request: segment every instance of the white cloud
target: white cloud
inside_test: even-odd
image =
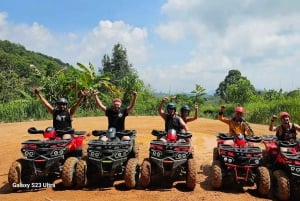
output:
[[[0,39],[6,39],[22,44],[28,49],[41,52],[73,64],[80,62],[84,64],[91,62],[97,67],[101,65],[101,60],[104,54],[110,54],[114,44],[119,42],[127,49],[128,59],[138,71],[141,79],[150,84],[155,90],[174,93],[194,90],[195,84],[199,84],[209,91],[217,89],[220,82],[224,80],[230,69],[237,69],[241,71],[242,75],[247,77],[256,88],[261,89],[267,88],[274,89],[292,90],[300,87],[300,82],[293,78],[295,74],[299,74],[300,38],[300,2],[295,0],[288,1],[272,0],[249,0],[245,1],[235,0],[226,1],[190,0],[168,0],[161,8],[162,18],[151,27],[137,27],[129,24],[122,20],[118,21],[102,20],[90,30],[85,33],[53,33],[41,24],[35,22],[31,25],[9,23],[7,13],[0,13]]]
[[[97,27],[96,27],[90,32],[85,35],[81,41],[78,59],[80,61],[88,62],[87,59],[91,59],[92,63],[96,63],[101,64],[101,60],[104,54],[111,54],[113,46],[117,43],[121,44],[126,48],[129,60],[133,57],[133,61],[129,61],[138,63],[145,60],[147,57],[146,41],[147,35],[147,30],[125,24],[123,21],[110,22],[112,21],[100,21]]]
[[[283,3],[280,1],[275,1],[272,5],[268,7],[269,1],[233,1],[221,3],[216,3],[216,1],[191,1],[169,0],[162,8],[163,13],[166,13],[167,19],[158,26],[157,33],[162,40],[172,43],[193,43],[190,47],[187,59],[184,63],[170,63],[171,68],[162,68],[157,67],[157,70],[149,69],[146,79],[151,82],[150,77],[155,80],[155,75],[149,76],[151,72],[156,72],[164,76],[167,75],[163,81],[157,80],[154,84],[154,88],[164,88],[165,90],[176,89],[185,89],[192,90],[196,82],[209,90],[215,90],[220,82],[222,82],[230,69],[237,69],[253,83],[256,88],[261,89],[266,88],[290,90],[296,89],[300,87],[300,82],[287,78],[286,81],[282,81],[282,77],[293,77],[299,63],[300,39],[300,27],[299,23],[300,18],[299,11],[299,3],[295,4],[296,8],[290,3]],[[173,82],[169,79],[176,78],[177,82]],[[177,76],[171,75],[173,73],[177,72]],[[166,83],[166,87],[162,87]]]

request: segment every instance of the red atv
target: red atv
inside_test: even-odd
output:
[[[291,196],[291,191],[299,191],[300,179],[300,154],[299,139],[293,142],[287,141],[279,141],[276,136],[272,135],[263,136],[263,143],[265,144],[266,150],[264,154],[264,161],[269,167],[273,173],[274,183],[273,182],[274,189],[274,193],[278,199],[283,200],[289,200]]]
[[[56,130],[52,127],[48,127],[44,130],[39,130],[33,127],[28,129],[28,134],[43,134],[44,140],[28,140],[22,143],[21,151],[24,157],[19,159],[12,163],[8,173],[8,180],[13,189],[24,189],[39,188],[43,187],[41,183],[37,183],[38,179],[45,178],[58,178],[61,176],[63,183],[66,187],[72,186],[74,182],[73,177],[76,164],[82,155],[82,145],[85,132],[83,131],[75,131],[71,128],[63,130]],[[72,139],[62,139],[60,136],[64,134],[72,134]]]
[[[262,165],[262,150],[260,147],[254,146],[255,143],[259,143],[262,139],[259,137],[245,137],[241,134],[235,137],[222,133],[217,134],[217,146],[213,152],[212,175],[211,181],[214,188],[218,189],[222,187],[223,181],[227,176],[234,177],[236,183],[245,186],[251,186],[256,184],[258,193],[262,196],[267,196],[270,191],[270,177],[268,169]],[[233,140],[233,145],[225,144],[224,143],[225,140]]]
[[[140,183],[142,187],[146,187],[150,185],[152,176],[157,175],[165,177],[169,179],[173,179],[177,176],[185,176],[186,184],[187,187],[192,190],[195,188],[196,182],[196,164],[193,158],[193,149],[190,142],[187,142],[186,139],[191,138],[193,134],[187,133],[178,133],[173,129],[167,132],[154,130],[152,131],[152,135],[156,136],[159,139],[150,141],[149,158],[145,158],[141,166],[141,172]],[[166,142],[161,140],[162,137],[166,137]]]

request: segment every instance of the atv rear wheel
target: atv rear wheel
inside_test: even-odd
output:
[[[280,199],[281,200],[289,200],[290,196],[290,184],[289,179],[285,172],[281,170],[277,170],[273,172],[274,178],[274,191],[276,195],[276,197]]]
[[[77,187],[81,188],[87,185],[87,166],[86,161],[82,160],[79,160],[76,166],[75,173],[75,182],[77,186]]]
[[[189,189],[194,190],[194,189],[196,185],[197,174],[196,167],[196,163],[194,159],[188,159],[187,164],[188,162],[188,168],[186,178],[186,185]]]
[[[216,160],[214,162],[213,160],[212,167],[212,174],[211,183],[212,187],[217,189],[221,188],[223,180],[222,169],[222,165],[220,161]]]
[[[63,185],[66,187],[71,187],[75,185],[75,172],[76,166],[78,162],[78,159],[74,157],[69,157],[65,162],[63,166],[61,178],[62,178]]]
[[[148,158],[146,160],[145,158],[141,166],[141,172],[140,183],[142,187],[146,187],[150,184],[151,180],[151,164]]]
[[[258,193],[262,196],[267,196],[269,194],[271,187],[271,181],[269,171],[266,167],[260,166],[262,167],[258,167],[257,171],[256,180],[256,184]]]
[[[20,162],[18,161],[14,161],[10,167],[9,169],[8,176],[8,181],[9,183],[11,188],[15,190],[13,187],[13,184],[20,184],[21,182],[21,178],[22,166]]]
[[[140,172],[138,162],[139,161],[135,158],[131,158],[127,163],[125,170],[125,173],[124,178],[126,187],[129,189],[135,188],[138,182],[139,172]]]

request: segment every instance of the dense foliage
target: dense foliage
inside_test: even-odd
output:
[[[227,108],[224,115],[229,116],[234,112],[235,105],[242,105],[246,110],[246,119],[251,122],[256,123],[268,123],[270,118],[273,114],[277,114],[281,111],[288,111],[292,116],[293,121],[300,122],[300,117],[298,117],[300,102],[299,104],[300,93],[299,89],[285,93],[281,90],[277,91],[273,89],[260,91],[256,90],[249,80],[237,70],[230,70],[223,81],[221,81],[215,95],[211,96],[206,95],[205,90],[200,84],[195,83],[195,89],[190,92],[178,94],[157,94],[139,78],[138,73],[128,61],[126,49],[120,44],[116,44],[112,49],[112,55],[104,54],[101,67],[95,67],[90,63],[86,66],[80,63],[75,67],[54,58],[38,53],[26,50],[22,45],[12,43],[8,41],[0,41],[0,121],[7,122],[47,119],[51,118],[44,107],[36,97],[32,90],[38,86],[47,100],[54,105],[57,98],[64,97],[68,99],[71,104],[75,103],[79,95],[81,89],[88,89],[91,93],[95,88],[100,92],[98,95],[105,105],[109,106],[113,97],[120,97],[123,101],[125,107],[130,103],[132,91],[138,91],[138,101],[133,111],[133,115],[157,115],[157,106],[162,97],[166,96],[170,97],[177,96],[172,101],[177,104],[178,112],[182,105],[188,105],[193,109],[195,104],[199,105],[199,116],[209,118],[216,118],[221,104],[226,104]],[[95,104],[94,98],[91,95],[84,100],[74,116],[87,116],[104,115]],[[191,115],[195,112],[192,110]]]

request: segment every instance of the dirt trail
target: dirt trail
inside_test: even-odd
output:
[[[104,201],[123,200],[132,200],[163,201],[167,200],[174,201],[195,201],[206,200],[238,201],[245,200],[249,201],[260,200],[273,200],[272,194],[267,198],[259,198],[253,188],[236,188],[226,187],[220,191],[216,191],[211,188],[208,179],[212,156],[212,149],[215,145],[215,137],[218,132],[227,132],[227,126],[216,120],[210,120],[201,118],[193,122],[189,123],[189,127],[193,134],[193,138],[192,142],[195,149],[195,156],[197,163],[197,184],[194,191],[188,191],[184,188],[185,182],[174,182],[173,188],[164,188],[160,187],[148,189],[143,189],[139,188],[131,190],[126,190],[123,180],[114,182],[113,186],[99,186],[92,189],[87,188],[85,189],[75,190],[63,188],[60,180],[55,181],[55,188],[46,188],[34,191],[24,192],[10,192],[8,187],[7,178],[8,170],[12,162],[21,157],[20,148],[22,142],[29,139],[33,139],[32,135],[27,134],[27,129],[32,126],[43,129],[52,124],[52,121],[38,121],[15,123],[0,123],[1,131],[1,148],[0,152],[1,156],[0,165],[0,200],[12,201],[14,200],[57,201],[106,200]],[[133,129],[137,130],[137,143],[139,147],[139,162],[142,163],[143,159],[148,157],[149,142],[154,137],[150,134],[153,129],[162,129],[164,125],[161,117],[151,117],[131,116],[127,118],[127,129]],[[89,117],[87,118],[75,118],[73,124],[75,130],[84,130],[90,132],[95,129],[107,129],[107,121],[105,117]],[[253,129],[257,135],[268,133],[268,127],[264,125],[256,125],[252,124]],[[87,135],[84,142],[86,148],[87,142],[95,137]],[[34,136],[35,140],[40,137]]]

